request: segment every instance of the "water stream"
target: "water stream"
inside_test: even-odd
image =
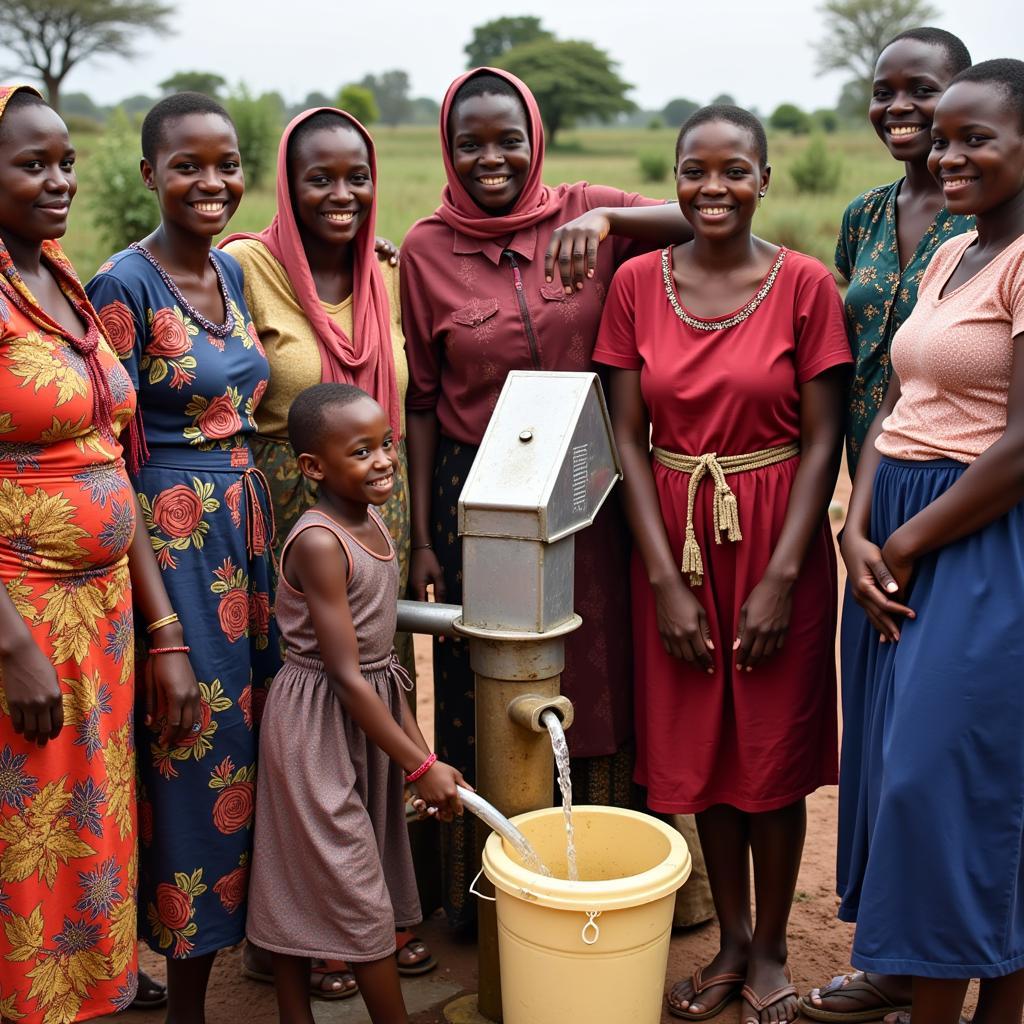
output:
[[[489,803],[477,794],[458,786],[460,798],[465,808],[471,812],[501,836],[519,854],[527,868],[539,874],[550,877],[552,873],[542,861],[527,839],[511,822]]]
[[[550,736],[556,764],[558,784],[561,795],[566,834],[566,848],[568,875],[570,881],[579,881],[572,813],[572,788],[570,772],[570,761],[567,743],[559,715],[551,709],[542,713],[540,719],[547,729]]]

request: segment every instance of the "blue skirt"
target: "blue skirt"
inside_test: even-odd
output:
[[[1024,503],[990,525],[919,560],[907,600],[918,616],[902,624],[900,642],[883,644],[855,601],[845,601],[841,642],[844,732],[840,785],[839,917],[857,923],[851,963],[862,970],[938,978],[1000,977],[1024,966],[1024,547]],[[871,538],[881,546],[892,532],[955,484],[967,466],[948,460],[912,462],[883,458],[874,480]]]

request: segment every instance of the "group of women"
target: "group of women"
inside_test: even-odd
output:
[[[400,445],[400,484],[383,510],[413,595],[460,600],[457,498],[509,369],[600,370],[625,473],[621,503],[611,502],[577,546],[576,603],[585,624],[570,640],[563,686],[577,708],[570,742],[577,799],[695,815],[722,937],[718,954],[668,991],[671,1014],[704,1021],[741,999],[743,1022],[856,1021],[911,1009],[918,1024],[957,1024],[968,979],[982,977],[977,1024],[1019,1021],[1024,1003],[1024,774],[1014,670],[1024,655],[1024,362],[1016,343],[1024,332],[1024,63],[1008,59],[971,66],[966,47],[948,32],[919,28],[896,38],[878,57],[870,121],[906,174],[852,202],[843,219],[836,266],[849,283],[845,309],[829,270],[811,258],[752,235],[752,220],[771,183],[766,137],[758,119],[736,107],[703,107],[679,131],[675,204],[588,184],[545,186],[541,116],[528,87],[500,69],[475,69],[451,84],[440,114],[446,185],[438,211],[409,230],[399,262],[375,252],[376,159],[370,134],[343,110],[307,110],[290,124],[279,146],[277,215],[265,231],[214,245],[241,201],[245,181],[233,125],[216,102],[191,92],[161,100],[142,124],[142,184],[157,193],[161,226],[103,264],[84,289],[58,246],[76,189],[73,148],[62,120],[28,87],[0,89],[0,916],[0,1019],[69,1022],[164,998],[159,984],[137,974],[136,931],[168,961],[168,1022],[200,1022],[215,953],[244,938],[260,707],[281,657],[272,610],[277,541],[316,499],[287,444],[286,413],[300,390],[320,381],[352,381],[381,403]],[[850,579],[842,632],[844,727],[838,868],[841,916],[857,922],[852,974],[798,999],[787,968],[787,926],[805,834],[805,796],[838,778],[835,687],[836,561],[827,519],[844,437],[855,484],[841,548]],[[449,640],[435,647],[436,743],[441,757],[473,780],[473,681],[465,647]],[[473,837],[459,820],[442,833],[446,910],[453,925],[469,921]],[[342,998],[356,990],[344,963],[320,963],[310,982],[319,995]],[[395,937],[399,971],[430,969],[431,951],[408,931]],[[260,977],[262,950],[249,949],[246,971]]]

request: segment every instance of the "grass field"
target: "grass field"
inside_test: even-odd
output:
[[[900,171],[874,135],[866,131],[826,135],[827,147],[841,158],[840,186],[830,195],[798,195],[787,168],[808,144],[808,137],[774,136],[769,139],[773,175],[771,188],[754,225],[761,237],[810,253],[830,266],[842,212],[849,200],[869,187],[893,180]],[[583,179],[657,197],[672,198],[675,192],[670,174],[661,182],[644,182],[638,165],[641,154],[664,154],[670,166],[675,134],[672,130],[594,129],[563,134],[558,149],[546,154],[545,182],[554,183]],[[436,208],[443,177],[436,129],[420,127],[381,128],[376,129],[379,175],[377,232],[399,242],[413,222]],[[65,247],[84,279],[109,255],[96,230],[87,195],[93,184],[89,164],[90,137],[75,138],[80,152],[80,189]],[[231,230],[259,230],[268,223],[276,207],[272,185],[248,193],[231,225]]]

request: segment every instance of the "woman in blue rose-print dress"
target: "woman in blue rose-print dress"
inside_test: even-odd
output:
[[[181,622],[201,695],[201,712],[184,744],[161,745],[158,710],[148,724],[142,707],[136,713],[140,813],[139,921],[142,938],[168,961],[168,1019],[202,1024],[206,985],[216,952],[244,939],[257,755],[256,719],[265,689],[279,666],[279,644],[270,619],[272,518],[265,481],[253,466],[246,438],[256,430],[253,414],[267,386],[268,364],[245,305],[241,270],[233,258],[210,247],[237,207],[244,188],[235,130],[223,108],[202,95],[181,93],[160,101],[147,116],[142,128],[142,178],[158,197],[162,223],[150,236],[109,258],[86,288],[137,390],[139,413],[133,426],[145,442],[133,479],[167,590]]]

